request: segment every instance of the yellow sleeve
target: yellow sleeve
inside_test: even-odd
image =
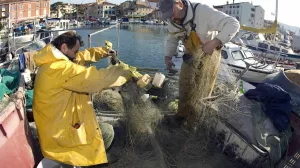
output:
[[[84,60],[86,62],[96,62],[103,58],[104,57],[108,54],[109,50],[107,47],[95,47],[93,48],[89,48],[84,50],[77,53],[77,59]]]
[[[121,86],[127,82],[131,77],[131,73],[129,70],[125,70],[123,67],[119,66],[111,66],[110,68],[97,70],[96,67],[92,66],[88,68],[85,67],[80,65],[74,64],[69,64],[65,69],[63,74],[66,76],[65,80],[62,84],[62,87],[68,90],[71,90],[77,92],[90,93],[94,93],[102,90],[108,88],[119,86]]]

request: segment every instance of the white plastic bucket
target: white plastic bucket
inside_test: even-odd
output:
[[[165,75],[164,75],[160,73],[156,73],[152,82],[152,85],[156,87],[159,87],[159,89],[162,85],[165,79]]]

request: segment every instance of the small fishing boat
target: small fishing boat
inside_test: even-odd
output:
[[[262,63],[258,60],[256,58],[250,50],[244,47],[231,43],[228,43],[223,46],[221,53],[222,57],[221,63],[223,64],[220,66],[225,66],[228,71],[224,71],[224,69],[220,68],[219,73],[220,76],[226,76],[230,73],[231,76],[231,72],[235,77],[239,76],[244,70],[249,69],[242,75],[241,79],[251,83],[260,83],[269,75],[275,73],[279,71],[279,67],[278,69],[275,64],[270,64],[266,62]],[[180,70],[180,69],[182,62],[182,57],[184,53],[184,47],[180,42],[177,49],[177,55],[175,55],[172,59],[173,62],[175,66],[174,67],[175,70]]]

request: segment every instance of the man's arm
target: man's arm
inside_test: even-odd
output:
[[[106,47],[95,47],[93,48],[89,48],[84,50],[77,53],[77,58],[78,56],[81,61],[82,59],[86,62],[96,62],[103,58],[108,56],[109,49]]]
[[[224,13],[217,10],[206,5],[203,6],[203,11],[200,13],[205,13],[205,14],[207,17],[208,30],[211,31],[219,31],[219,34],[214,38],[217,38],[223,44],[224,44],[230,41],[235,35],[239,30],[240,26],[239,22],[233,17],[230,16]]]
[[[69,62],[64,68],[62,75],[64,75],[65,79],[63,83],[62,82],[62,87],[65,89],[83,93],[94,93],[100,91],[104,89],[123,85],[124,84],[131,78],[131,73],[129,70],[125,70],[120,66],[112,66],[111,68],[107,69],[103,69],[97,70],[96,67],[92,66],[88,68],[86,68],[86,67]]]
[[[174,36],[170,34],[168,34],[167,40],[165,44],[165,50],[164,48],[165,57],[165,64],[167,67],[167,69],[171,69],[172,64],[172,60],[171,62],[173,56],[175,55],[177,46],[178,46],[178,42],[179,40]]]

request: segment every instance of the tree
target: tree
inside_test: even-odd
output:
[[[59,17],[59,12],[60,10],[63,16],[64,16],[66,11],[64,9],[65,6],[63,2],[58,2],[51,4],[50,9],[50,13],[52,14],[56,14],[56,17]]]

